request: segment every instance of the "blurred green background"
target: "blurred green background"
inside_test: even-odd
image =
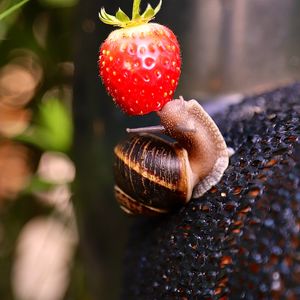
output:
[[[0,184],[0,299],[91,299],[86,284],[86,277],[78,249],[78,235],[75,215],[71,199],[71,184],[75,176],[75,167],[69,153],[73,142],[72,91],[74,68],[72,43],[74,39],[74,29],[76,0],[54,0],[24,1],[2,0],[0,4]]]

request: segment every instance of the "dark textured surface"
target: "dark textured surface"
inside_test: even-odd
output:
[[[300,299],[300,137],[300,84],[274,91],[254,98],[250,98],[215,117],[229,146],[236,150],[221,182],[199,199],[194,200],[174,214],[152,219],[141,218],[134,221],[125,262],[125,274],[122,299],[263,299]]]

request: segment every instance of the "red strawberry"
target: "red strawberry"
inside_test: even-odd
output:
[[[142,115],[154,111],[160,110],[164,104],[172,99],[179,80],[181,63],[179,44],[173,32],[168,28],[162,25],[155,23],[148,23],[160,9],[161,3],[154,9],[148,4],[146,11],[142,14],[139,13],[140,0],[134,0],[132,21],[120,8],[115,16],[109,15],[102,9],[100,15],[100,19],[105,23],[123,27],[112,32],[101,46],[99,60],[99,71],[103,82],[108,92],[113,98],[116,104],[120,106],[123,111],[130,115]]]

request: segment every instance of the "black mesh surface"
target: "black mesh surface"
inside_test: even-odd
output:
[[[215,118],[229,146],[235,150],[235,154],[231,157],[230,165],[220,183],[202,197],[194,200],[174,214],[152,219],[141,218],[134,221],[125,262],[125,272],[122,299],[256,299],[300,299],[300,84],[295,85],[245,100],[241,103],[232,107]]]

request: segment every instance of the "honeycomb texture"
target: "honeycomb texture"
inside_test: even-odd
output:
[[[192,299],[286,299],[293,300],[300,299],[300,83],[245,100],[241,103],[230,107],[224,113],[214,116],[228,144],[236,153],[231,157],[230,164],[221,181],[201,198],[195,199],[175,213],[157,218],[141,218],[135,220],[130,233],[129,243],[125,259],[125,269],[122,299],[179,299],[183,300]]]

